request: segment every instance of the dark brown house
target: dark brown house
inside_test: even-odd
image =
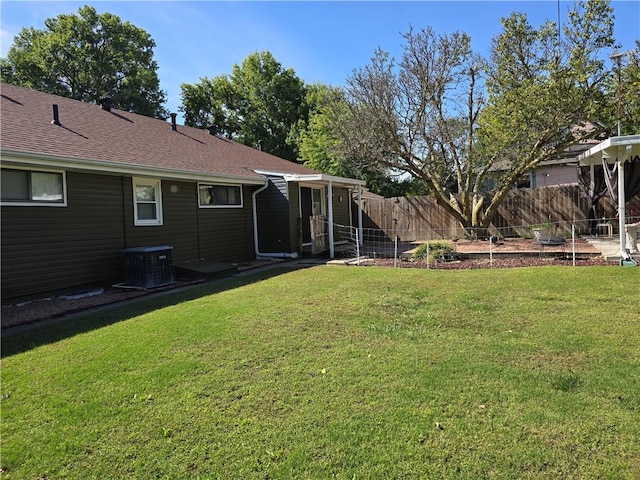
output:
[[[224,262],[240,262],[269,257],[297,257],[306,252],[334,254],[334,228],[313,228],[312,223],[351,225],[351,218],[360,218],[352,210],[351,197],[364,186],[361,181],[324,175],[303,166],[215,135],[213,131],[202,130],[109,108],[109,104],[94,105],[2,83],[0,146],[2,190],[1,219],[2,300],[69,290],[86,285],[107,285],[123,281],[123,251],[141,247],[170,246],[174,263],[208,259]]]

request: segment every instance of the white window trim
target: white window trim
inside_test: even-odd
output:
[[[235,208],[243,208],[244,199],[243,198],[243,189],[241,184],[228,184],[224,183],[202,182],[198,182],[197,187],[197,199],[199,208],[208,209],[217,209],[224,208],[222,209]],[[240,187],[240,205],[204,205],[200,203],[200,186],[212,186],[235,187]]]
[[[5,206],[16,206],[39,207],[45,206],[48,207],[67,207],[67,194],[66,171],[62,170],[31,168],[27,168],[16,166],[4,166],[3,169],[28,171],[42,173],[52,173],[61,174],[62,178],[63,192],[63,202],[31,201],[0,201],[0,205]]]
[[[136,177],[132,177],[132,189],[134,212],[134,222],[135,226],[158,226],[163,225],[162,191],[161,190],[161,180],[155,179]],[[136,187],[139,185],[150,185],[154,187],[156,191],[156,219],[147,220],[147,219],[140,220],[138,217],[138,202],[136,196]]]

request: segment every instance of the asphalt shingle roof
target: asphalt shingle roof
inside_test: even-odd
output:
[[[195,175],[216,175],[256,181],[262,178],[254,170],[303,175],[319,173],[303,166],[221,137],[210,135],[208,131],[180,125],[173,131],[169,122],[115,109],[106,112],[100,105],[94,105],[50,94],[2,83],[0,87],[1,104],[0,146],[4,150],[74,159],[80,162],[106,162],[115,168],[119,166],[148,168],[162,172],[180,171]],[[52,124],[54,103],[58,105],[60,125]]]

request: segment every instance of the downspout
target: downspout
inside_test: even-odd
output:
[[[252,197],[253,220],[254,238],[254,244],[256,259],[263,258],[297,258],[299,254],[295,253],[288,253],[284,252],[280,253],[263,253],[259,251],[258,221],[257,214],[257,195],[267,189],[269,185],[268,179],[264,186],[253,192]]]

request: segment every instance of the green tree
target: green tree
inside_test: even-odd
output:
[[[636,40],[635,49],[614,53],[612,60],[612,66],[614,73],[607,87],[608,94],[616,106],[605,113],[604,120],[610,125],[616,125],[617,134],[618,108],[618,87],[620,87],[620,111],[621,131],[622,135],[629,135],[640,134],[640,40]]]
[[[482,224],[487,225],[511,187],[521,176],[531,171],[542,162],[557,157],[568,148],[587,138],[597,138],[612,131],[613,125],[609,123],[600,123],[612,106],[610,96],[606,96],[606,87],[611,78],[611,72],[605,65],[606,50],[614,46],[613,32],[614,18],[609,2],[601,0],[590,0],[576,3],[563,30],[563,37],[559,36],[556,23],[548,22],[538,29],[534,29],[523,14],[515,13],[503,21],[503,32],[493,40],[487,83],[489,96],[487,108],[482,112],[480,138],[492,166],[501,163],[495,192],[484,208]]]
[[[298,160],[298,149],[297,126],[300,120],[306,123],[308,116],[308,107],[306,103],[306,88],[303,81],[297,77],[293,69],[284,69],[268,51],[249,55],[240,65],[234,65],[230,75],[218,76],[212,79],[204,77],[197,84],[182,84],[182,110],[187,125],[203,128],[215,125],[220,133],[247,145],[256,146],[259,141],[264,141],[265,151],[292,161]]]
[[[573,144],[601,133],[598,128],[580,128],[585,122],[597,120],[611,104],[603,89],[611,75],[601,59],[603,50],[612,46],[613,14],[608,2],[597,0],[576,3],[560,40],[556,24],[549,22],[536,29],[529,24],[525,15],[516,13],[503,20],[503,32],[493,40],[490,61],[485,61],[472,53],[468,35],[459,32],[449,35],[438,35],[430,28],[406,33],[402,59],[398,65],[385,52],[377,51],[370,65],[356,71],[348,80],[349,117],[341,131],[343,142],[356,157],[373,159],[393,171],[401,171],[423,180],[436,200],[465,227],[488,227],[500,203],[518,179],[543,161],[553,158]],[[498,177],[495,188],[489,195],[484,192],[487,179]]]
[[[466,34],[458,32],[451,35],[438,35],[430,27],[417,31],[411,30],[404,35],[403,57],[398,64],[385,51],[377,50],[370,64],[354,72],[347,82],[348,117],[338,127],[348,154],[356,158],[377,162],[389,172],[399,172],[421,181],[435,198],[464,225],[472,224],[468,198],[473,195],[473,181],[477,172],[480,157],[476,154],[474,136],[478,126],[478,115],[482,102],[479,59],[471,53],[470,39]]]
[[[340,138],[331,126],[340,122],[344,115],[344,109],[345,105],[341,89],[319,84],[309,86],[307,94],[307,103],[310,107],[308,122],[300,121],[298,125],[299,149],[300,157],[305,166],[330,175],[346,177],[353,174],[347,160],[341,156],[340,147]]]
[[[163,105],[166,100],[164,92],[159,88],[158,67],[153,58],[154,41],[147,32],[109,13],[98,14],[93,7],[83,6],[75,16],[65,14],[45,20],[45,29],[24,28],[15,38],[6,58],[1,63],[3,81],[87,102],[98,102],[101,97],[111,97],[114,105],[120,109],[165,119],[168,115]]]
[[[364,158],[359,158],[353,155],[349,156],[343,147],[339,129],[344,123],[348,112],[348,108],[343,89],[318,84],[308,87],[307,101],[310,110],[308,123],[299,125],[300,135],[300,156],[305,166],[330,175],[360,179],[366,181],[366,187],[373,192],[386,197],[423,194],[427,191],[422,181],[410,178],[397,179],[378,162],[372,162]]]

